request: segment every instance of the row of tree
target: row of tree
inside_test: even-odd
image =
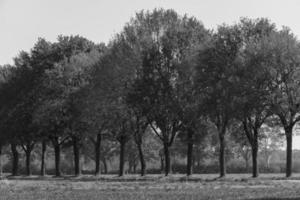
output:
[[[219,155],[220,177],[226,176],[225,148],[231,148],[226,145],[225,135],[232,134],[239,138],[241,134],[245,135],[251,147],[252,155],[253,178],[258,176],[257,152],[263,126],[282,127],[286,137],[286,177],[292,176],[292,142],[293,130],[300,118],[300,43],[288,28],[279,29],[267,19],[250,19],[244,18],[234,25],[221,25],[214,31],[208,30],[196,18],[178,15],[174,10],[156,9],[152,11],[141,11],[125,25],[122,31],[107,45],[94,43],[80,36],[59,36],[57,42],[51,43],[41,38],[29,52],[21,52],[15,59],[14,65],[6,65],[0,68],[0,147],[10,144],[13,157],[13,175],[17,174],[19,152],[17,146],[23,147],[26,157],[27,174],[30,174],[30,154],[38,142],[42,143],[41,174],[45,171],[44,156],[48,142],[52,144],[55,154],[56,175],[60,176],[60,158],[61,146],[66,143],[72,144],[74,156],[75,174],[80,175],[80,157],[82,147],[90,142],[95,146],[95,174],[100,174],[100,151],[102,143],[106,140],[119,142],[120,156],[119,176],[123,175],[126,144],[133,140],[138,150],[142,176],[147,171],[143,145],[145,134],[155,134],[163,148],[165,176],[170,173],[170,149],[177,137],[187,145],[187,176],[192,173],[193,152],[196,138],[203,138],[214,129],[219,135]]]

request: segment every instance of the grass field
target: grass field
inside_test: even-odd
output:
[[[173,175],[167,178],[160,175],[149,175],[144,178],[138,176],[130,175],[120,178],[112,175],[102,176],[96,178],[92,176],[72,177],[55,178],[49,177],[44,178],[36,177],[17,177],[4,179],[0,181],[0,200],[11,200],[18,199],[27,200],[32,199],[37,200],[41,199],[46,200],[65,200],[78,199],[91,200],[95,199],[104,200],[127,200],[131,199],[136,200],[164,200],[173,199],[178,200],[219,199],[300,199],[300,174],[296,174],[292,179],[285,179],[283,174],[262,174],[260,178],[256,179],[250,178],[250,174],[231,174],[222,179],[218,179],[216,174],[211,175],[194,175],[188,178],[183,175]]]

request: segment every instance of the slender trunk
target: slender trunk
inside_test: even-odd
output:
[[[121,139],[120,142],[120,148],[119,163],[119,176],[123,176],[124,174],[124,170],[125,154],[124,156],[125,152],[125,146],[126,142],[125,139]]]
[[[223,133],[219,133],[220,147],[219,157],[220,177],[225,177],[226,173],[225,158],[225,140],[224,135]]]
[[[246,171],[248,174],[249,168],[249,160],[248,156],[246,157],[245,158],[245,165]]]
[[[132,169],[133,167],[133,162],[131,161],[129,161],[128,164],[129,165],[128,170],[129,173],[133,173]]]
[[[137,144],[139,155],[140,162],[141,168],[141,176],[144,176],[146,173],[146,164],[143,152],[141,143],[140,143],[138,144]]]
[[[26,152],[25,150],[26,158],[26,175],[29,176],[31,175],[31,169],[30,165],[31,157],[31,151],[32,151],[30,147],[27,147]]]
[[[107,162],[105,157],[103,157],[102,162],[103,162],[104,170],[104,174],[107,174],[108,173]]]
[[[79,139],[76,137],[72,137],[73,142],[73,146],[74,162],[74,169],[75,167],[74,172],[75,176],[79,176],[81,173],[80,155],[80,148]]]
[[[2,177],[3,173],[2,160],[2,147],[3,147],[0,143],[0,177]]]
[[[60,165],[60,143],[59,145],[58,141],[54,142],[53,143],[55,155],[55,176],[61,176]]]
[[[168,175],[170,172],[170,166],[171,168],[170,163],[170,157],[169,146],[167,142],[164,142],[164,150],[165,166],[165,176],[169,176]]]
[[[18,166],[19,158],[19,154],[17,150],[17,145],[14,143],[11,144],[11,149],[13,158],[13,162],[12,165],[13,163],[12,170],[12,176],[17,176],[18,174]]]
[[[258,131],[256,130],[254,130],[254,134],[253,141],[251,146],[252,154],[252,176],[255,177],[253,178],[258,177],[259,174],[258,169],[258,162],[257,158],[258,148]]]
[[[193,155],[193,133],[190,129],[187,134],[187,141],[188,139],[187,144],[187,167],[186,171],[188,177],[189,176],[192,174],[193,161],[192,163]]]
[[[163,173],[164,169],[164,159],[163,155],[160,155],[161,166],[160,170],[161,168],[161,173]]]
[[[292,128],[290,128],[285,130],[286,138],[286,145],[287,143],[286,150],[286,177],[290,177],[292,174]]]
[[[43,140],[42,143],[42,148],[41,163],[41,168],[40,172],[41,176],[45,176],[46,172],[45,161],[45,155],[47,146],[46,141],[47,140]]]
[[[194,153],[194,149],[193,151],[192,155],[193,153],[192,160],[192,171],[193,173],[196,169],[196,161],[197,163],[196,158]]]
[[[197,160],[197,167],[199,171],[200,169],[200,159],[198,155]]]
[[[169,173],[172,174],[173,174],[175,170],[174,167],[176,163],[175,164],[176,160],[176,157],[173,153],[173,156],[170,152],[170,169]]]
[[[136,169],[137,165],[136,160],[133,164],[133,173],[136,174]]]
[[[101,170],[100,168],[100,164],[101,148],[101,135],[99,132],[97,135],[95,146],[95,175],[99,175]]]

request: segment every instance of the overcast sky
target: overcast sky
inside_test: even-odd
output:
[[[279,26],[285,25],[290,27],[296,35],[300,35],[300,0],[197,0],[99,0],[0,0],[0,64],[12,63],[12,58],[17,55],[20,50],[29,50],[37,40],[38,37],[43,37],[53,42],[59,34],[74,35],[79,34],[97,43],[102,42],[106,43],[111,39],[113,35],[121,30],[123,25],[133,16],[135,12],[144,9],[152,9],[156,7],[171,8],[182,14],[186,14],[196,17],[203,22],[206,27],[213,28],[222,23],[232,23],[237,21],[240,17],[245,16],[253,18],[260,17],[268,17]]]

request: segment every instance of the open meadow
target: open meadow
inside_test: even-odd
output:
[[[194,175],[189,178],[183,175],[173,175],[166,177],[159,175],[148,175],[144,178],[132,175],[125,176],[121,178],[113,175],[104,175],[97,178],[92,176],[70,177],[54,178],[49,176],[44,178],[36,177],[9,177],[0,181],[0,200],[14,200],[19,199],[26,200],[33,199],[37,200],[42,199],[56,200],[87,199],[91,200],[95,199],[108,200],[126,200],[130,199],[135,200],[162,200],[173,199],[177,200],[206,199],[292,199],[300,199],[300,174],[295,174],[291,179],[285,179],[282,174],[262,174],[258,179],[249,178],[249,174],[229,174],[226,178],[218,179],[215,173],[210,175]]]

